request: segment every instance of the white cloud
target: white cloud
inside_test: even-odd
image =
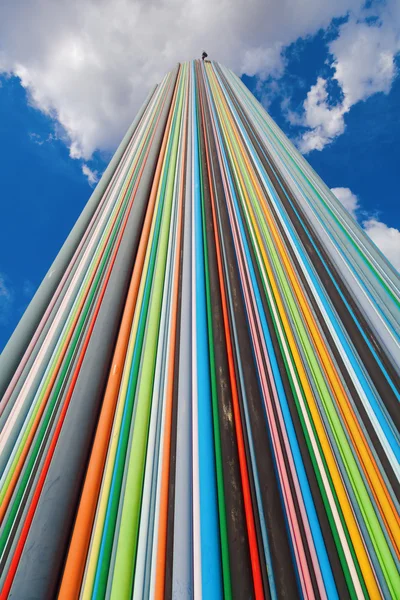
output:
[[[258,74],[265,79],[270,74],[278,74],[283,66],[280,49],[291,42],[328,26],[333,17],[343,15],[349,10],[359,10],[363,0],[288,0],[185,0],[46,0],[2,0],[0,11],[0,71],[17,74],[35,106],[57,120],[63,127],[71,156],[88,160],[95,149],[110,149],[116,146],[134,116],[150,87],[178,62],[200,56],[203,50],[238,73]]]
[[[82,171],[83,173],[87,178],[90,185],[93,186],[96,184],[99,179],[98,172],[96,171],[91,170],[88,165],[84,163],[82,166]]]
[[[29,136],[30,140],[34,143],[40,146],[47,142],[48,143],[53,141],[57,139],[57,135],[55,134],[50,133],[46,138],[44,138],[39,134],[30,131]]]
[[[363,227],[368,235],[377,246],[397,270],[400,272],[400,232],[398,229],[388,226],[384,223],[374,218],[370,218],[362,223]]]
[[[251,76],[257,75],[261,81],[265,81],[269,76],[278,77],[282,75],[285,66],[282,54],[282,46],[277,43],[274,47],[270,48],[260,47],[256,48],[252,48],[245,50],[242,61],[241,70],[248,75]]]
[[[344,105],[349,108],[356,103],[378,92],[389,93],[396,72],[394,58],[400,48],[399,33],[391,20],[385,15],[383,24],[369,25],[365,22],[358,23],[355,19],[351,19],[340,28],[339,36],[330,44],[329,49],[335,58],[333,64],[335,71],[334,77],[338,82],[344,94]]]
[[[8,283],[5,275],[0,273],[0,325],[4,325],[7,324],[10,318],[12,308],[14,301],[14,292]]]
[[[2,274],[0,272],[0,298],[2,298],[10,302],[12,298],[12,294],[11,290],[6,283],[6,277]]]
[[[343,94],[342,100],[334,107],[330,106],[327,91],[327,80],[318,77],[317,83],[311,87],[304,102],[304,114],[297,123],[308,128],[299,142],[299,148],[304,154],[314,150],[321,150],[338,136],[344,132],[345,126],[344,116],[356,102],[365,100],[376,92],[389,93],[396,74],[395,57],[400,50],[400,3],[396,0],[390,0],[386,3],[377,5],[363,12],[362,19],[357,19],[353,13],[347,22],[340,27],[338,35],[329,45],[329,50],[333,58],[332,66],[334,70],[334,76]],[[365,18],[373,16],[375,11],[375,20],[366,21]],[[292,117],[288,114],[288,119],[295,124]]]
[[[33,132],[31,132],[30,134],[29,132],[29,137],[33,143],[34,143],[40,146],[44,144],[44,140],[42,139],[40,135]]]
[[[329,106],[328,99],[327,82],[324,78],[319,77],[316,84],[311,88],[304,103],[304,113],[302,125],[310,128],[303,136],[299,143],[299,150],[305,154],[313,150],[321,150],[336,137],[344,131],[345,126],[344,119],[344,115],[347,111],[342,104],[335,106]]]
[[[332,188],[331,190],[336,197],[353,217],[356,218],[356,211],[360,208],[357,196],[348,188],[340,187],[336,188]]]

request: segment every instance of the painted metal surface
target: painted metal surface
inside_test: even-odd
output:
[[[177,66],[153,92],[130,131],[110,185],[102,190],[69,263],[64,265],[54,297],[43,304],[42,319],[32,335],[0,406],[0,536],[1,598],[232,598],[397,598],[399,593],[400,518],[399,513],[400,277],[240,81],[219,63],[195,61]]]

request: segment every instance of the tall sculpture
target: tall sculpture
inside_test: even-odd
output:
[[[399,508],[400,278],[396,272],[238,78],[218,63],[201,60],[178,65],[150,94],[0,359],[0,384],[4,394],[0,406],[0,554],[2,599],[147,598],[395,598],[399,593]]]

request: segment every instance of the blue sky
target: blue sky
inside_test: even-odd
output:
[[[0,240],[0,347],[3,347],[80,213],[91,192],[91,188],[79,162],[70,158],[66,145],[60,140],[54,139],[54,122],[29,104],[25,91],[16,77],[9,79],[2,78],[0,92],[0,134],[2,142],[0,152],[0,174],[2,185]]]
[[[399,11],[392,2],[371,2],[366,5],[354,0],[340,0],[336,13],[329,8],[329,3],[317,0],[310,2],[312,13],[302,20],[303,11],[288,18],[289,11],[303,4],[269,1],[273,24],[258,25],[262,2],[239,23],[233,8],[227,17],[236,36],[223,44],[218,40],[219,24],[217,12],[202,25],[199,15],[194,22],[198,28],[188,42],[172,50],[168,39],[156,42],[163,45],[162,55],[156,47],[153,59],[138,57],[144,44],[154,44],[147,36],[139,48],[130,48],[132,63],[115,46],[106,15],[94,31],[90,0],[84,0],[82,6],[89,16],[77,26],[68,3],[57,35],[46,32],[40,10],[47,8],[46,0],[34,0],[29,6],[37,4],[33,27],[22,26],[14,6],[22,2],[6,3],[0,11],[20,37],[18,41],[0,35],[0,136],[1,214],[0,225],[0,345],[2,349],[90,195],[95,181],[106,165],[119,140],[147,92],[146,86],[157,81],[178,55],[183,59],[195,56],[192,45],[207,49],[209,55],[233,68],[261,101],[282,129],[306,155],[310,163],[349,209],[398,268],[400,263],[399,155],[400,143]],[[107,36],[112,60],[107,70],[104,66],[109,58],[101,58],[102,48],[92,41],[89,52],[80,42],[102,32]],[[137,1],[117,0],[114,5],[123,23]],[[160,28],[167,16],[165,3],[160,1]],[[208,5],[208,0],[202,6],[212,11],[215,3]],[[243,3],[237,1],[239,15],[244,9]],[[119,25],[119,34],[124,35],[123,25]],[[146,19],[142,11],[136,19]],[[68,40],[60,49],[60,40]]]
[[[358,197],[360,206],[358,213],[360,222],[369,215],[375,215],[392,227],[400,229],[400,196],[399,192],[400,176],[399,166],[400,148],[400,77],[396,76],[393,80],[389,94],[379,92],[354,105],[345,117],[345,132],[324,147],[323,151],[312,151],[306,155],[309,162],[330,188],[344,187],[349,189]],[[261,88],[257,78],[242,77],[247,86],[260,100],[264,99],[269,113],[288,136],[295,142],[305,128],[288,123],[285,109],[282,105],[286,98],[290,98],[290,109],[299,113],[307,93],[316,80],[316,75],[329,77],[331,70],[328,63],[329,57],[327,44],[335,35],[341,20],[336,20],[326,32],[322,30],[305,40],[298,40],[286,49],[287,65],[276,92],[272,93],[272,98],[265,98],[264,90],[268,93],[268,80]],[[330,101],[333,106],[340,100],[340,89],[334,81]],[[397,70],[400,65],[398,55],[395,60]]]

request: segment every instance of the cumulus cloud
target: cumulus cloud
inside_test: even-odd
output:
[[[400,232],[398,229],[388,226],[384,223],[374,218],[367,219],[362,224],[366,232],[372,240],[381,251],[398,271],[400,272]]]
[[[331,190],[336,197],[353,217],[356,218],[357,211],[360,207],[358,199],[356,195],[348,188],[339,187],[337,188],[332,188]]]
[[[395,58],[400,49],[400,3],[396,0],[389,0],[385,5],[380,4],[364,11],[358,20],[353,13],[347,22],[340,27],[338,35],[329,45],[329,51],[333,59],[331,66],[334,70],[333,78],[337,81],[344,98],[334,106],[330,106],[327,90],[327,80],[319,77],[316,84],[312,86],[303,105],[304,111],[297,123],[308,128],[299,141],[299,148],[304,154],[314,150],[321,150],[345,130],[345,116],[354,104],[366,99],[377,92],[389,93],[396,74]]]
[[[342,133],[345,127],[344,116],[348,109],[341,103],[336,106],[330,106],[328,102],[327,82],[325,78],[319,77],[316,84],[312,86],[304,103],[304,116],[301,122],[302,125],[310,128],[303,136],[299,143],[299,150],[305,154],[313,150],[321,150],[336,137]]]
[[[198,57],[204,49],[213,58],[225,64],[239,74],[257,75],[265,79],[270,75],[278,76],[283,67],[281,48],[297,39],[327,27],[334,17],[346,14],[348,10],[359,11],[363,0],[310,0],[306,3],[302,0],[201,0],[57,0],[3,0],[0,9],[0,71],[18,76],[29,94],[32,104],[61,124],[72,157],[88,160],[96,148],[109,150],[116,146],[151,86],[159,81],[176,62]]]
[[[91,170],[89,166],[88,165],[84,163],[82,166],[82,171],[83,173],[87,178],[90,185],[93,186],[97,183],[99,179],[98,172],[96,171]]]
[[[282,46],[278,42],[274,47],[268,48],[262,47],[246,49],[244,53],[241,66],[241,71],[249,76],[258,76],[261,81],[265,81],[269,76],[277,78],[282,75],[284,68],[284,61],[282,55]]]
[[[340,85],[344,95],[344,105],[349,108],[356,103],[365,99],[377,92],[389,93],[396,71],[394,57],[400,49],[400,38],[395,26],[389,16],[385,14],[383,23],[369,24],[351,19],[340,28],[339,36],[331,42],[329,48],[331,53],[335,58],[333,64],[335,71],[334,77]]]

